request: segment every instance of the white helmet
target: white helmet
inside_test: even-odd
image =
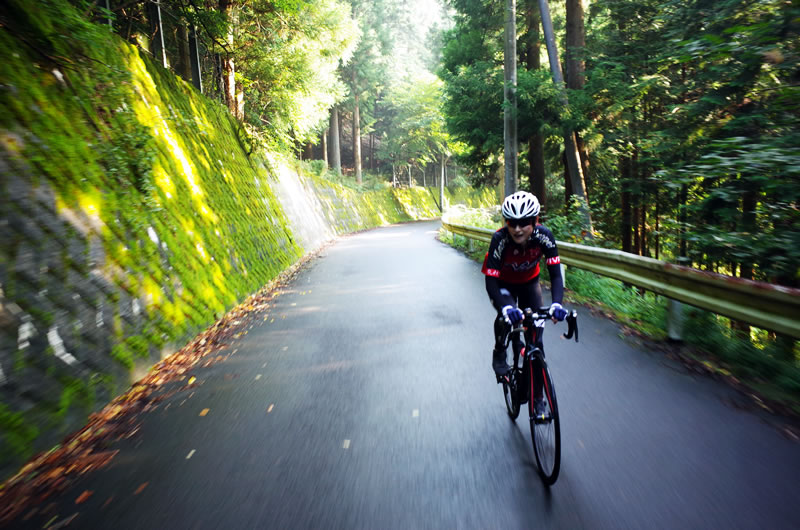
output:
[[[502,206],[502,214],[505,219],[519,219],[536,217],[540,211],[540,205],[538,199],[531,193],[523,191],[519,191],[506,197]]]

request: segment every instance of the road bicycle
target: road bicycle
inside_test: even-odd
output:
[[[551,375],[547,366],[542,339],[545,323],[550,317],[548,308],[541,308],[537,310],[527,308],[523,311],[524,317],[517,327],[507,326],[503,342],[506,351],[511,343],[513,354],[513,362],[511,370],[504,376],[499,377],[502,384],[507,412],[512,421],[516,420],[520,412],[521,405],[528,403],[529,418],[532,443],[539,474],[545,484],[549,486],[557,480],[560,469],[561,446],[560,423],[556,395]],[[568,339],[574,337],[578,342],[577,311],[569,311],[566,320],[569,330],[563,335]],[[544,414],[536,417],[534,400],[530,397],[543,396],[546,405]],[[536,377],[530,378],[532,372]]]

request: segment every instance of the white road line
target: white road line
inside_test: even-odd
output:
[[[345,439],[343,443],[343,449],[349,449],[350,445],[350,441],[349,439]]]
[[[271,413],[272,409],[273,411],[274,405],[275,404],[270,404],[270,405],[267,410],[267,413]]]
[[[412,413],[412,417],[415,417],[413,418],[419,417],[419,411],[418,409],[414,409]]]
[[[255,379],[256,381],[260,379],[262,376],[261,374],[257,374],[255,377]]]
[[[191,458],[194,455],[195,451],[194,449],[190,451],[186,457],[187,460]]]

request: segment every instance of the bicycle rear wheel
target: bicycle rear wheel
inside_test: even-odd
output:
[[[511,420],[516,420],[520,411],[520,402],[518,398],[517,383],[518,379],[517,368],[512,368],[502,380],[503,390],[505,402],[508,414]]]
[[[557,480],[560,469],[561,446],[560,433],[560,423],[556,395],[550,374],[545,361],[541,358],[538,369],[544,382],[543,389],[547,412],[545,419],[535,418],[534,409],[534,399],[529,400],[529,415],[532,443],[540,476],[546,485],[551,485]],[[530,377],[531,396],[534,396],[534,378]]]

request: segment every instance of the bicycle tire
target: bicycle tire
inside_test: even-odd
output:
[[[517,385],[517,370],[513,367],[502,380],[503,392],[508,415],[512,421],[516,420],[520,411],[520,402],[518,398]]]
[[[534,399],[529,400],[529,417],[532,443],[536,461],[540,476],[546,485],[552,485],[557,480],[560,469],[561,446],[559,414],[555,390],[545,360],[540,360],[544,384],[543,390],[551,418],[539,422],[534,416]],[[534,378],[530,377],[531,396],[533,396]]]

